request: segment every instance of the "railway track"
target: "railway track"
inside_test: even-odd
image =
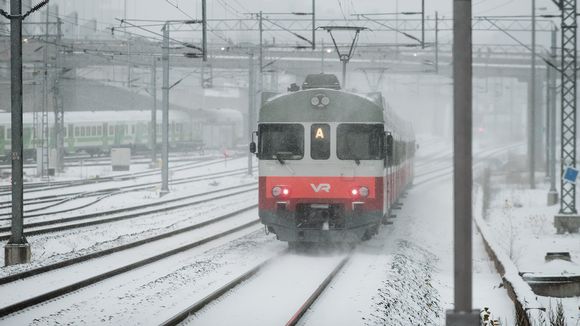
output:
[[[206,203],[211,201],[249,192],[257,189],[254,183],[229,187],[200,194],[191,195],[157,202],[134,206],[102,212],[81,215],[58,219],[24,224],[24,235],[29,236],[57,232],[101,224],[136,218],[147,215],[156,214],[201,204]],[[10,227],[2,227],[0,230],[0,240],[8,240],[10,237]]]
[[[152,237],[116,247],[20,273],[11,275],[0,279],[0,288],[5,294],[14,289],[22,287],[24,282],[32,285],[11,298],[1,298],[0,317],[6,316],[62,296],[86,287],[147,265],[153,264],[167,258],[224,238],[249,230],[258,230],[256,226],[260,221],[254,217],[253,212],[257,205],[251,205],[209,220]],[[212,228],[211,235],[202,237],[194,234],[203,228]],[[223,224],[234,217],[239,217],[237,223],[224,228]],[[39,287],[33,285],[38,283],[38,277],[42,277],[45,286]],[[249,212],[248,217],[242,215]]]
[[[229,293],[228,298],[236,295],[233,291],[245,282],[259,283],[262,272],[267,273],[266,269],[275,269],[274,264],[290,252],[288,249],[282,255],[273,257],[263,262],[232,280],[211,293],[200,300],[161,323],[162,326],[176,325],[185,322],[186,325],[188,318],[199,313],[203,315],[202,309],[213,303],[217,302],[225,295]],[[305,300],[297,306],[295,311],[288,313],[289,318],[285,325],[296,325],[308,310],[315,302],[351,258],[350,251],[346,256],[342,258],[337,262],[329,273],[324,276],[322,281],[315,286],[314,290],[308,289],[304,289],[301,293]],[[271,287],[265,286],[272,291],[277,291],[277,287]],[[276,293],[276,296],[284,296],[284,293]],[[248,310],[247,314],[253,316],[253,312]],[[283,277],[285,273],[278,273],[279,277]],[[261,313],[268,313],[261,310]],[[279,319],[279,315],[274,318]],[[242,294],[237,295],[242,296]]]
[[[144,177],[153,176],[159,174],[161,170],[159,169],[149,169],[144,171],[131,173],[119,174],[111,176],[88,179],[69,181],[42,182],[25,184],[25,193],[31,193],[51,190],[55,190],[72,187],[110,182],[115,181],[126,181]],[[193,168],[198,168],[223,163],[223,160],[219,159],[219,160],[187,162],[187,163],[177,165],[170,168],[170,171],[175,172]],[[11,195],[10,185],[6,186],[0,186],[0,196],[4,196]],[[6,202],[0,202],[0,204],[4,204]]]
[[[86,208],[99,202],[106,198],[116,195],[125,194],[130,192],[150,190],[154,189],[158,186],[158,182],[147,182],[138,184],[104,189],[93,191],[87,191],[42,197],[39,201],[25,202],[25,205],[33,205],[45,203],[50,203],[48,205],[25,210],[25,214],[24,218],[29,218],[41,216],[60,214],[69,212],[80,209]],[[168,183],[172,186],[189,183],[241,175],[245,174],[247,169],[243,168],[222,172],[213,173],[173,179]],[[97,197],[94,201],[72,208],[55,211],[33,214],[28,214],[38,212],[64,204],[76,199],[84,198]],[[0,220],[10,220],[11,212],[0,213]],[[0,208],[6,209],[11,208],[11,205],[7,205]]]

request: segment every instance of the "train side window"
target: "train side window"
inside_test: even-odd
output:
[[[327,124],[313,124],[311,127],[311,158],[315,160],[326,160],[330,158],[330,126]]]
[[[80,130],[80,136],[83,137],[86,135],[86,129],[85,127],[81,127]]]
[[[81,136],[80,135],[79,127],[75,127],[75,135],[74,133],[75,137]]]
[[[300,124],[263,124],[259,126],[259,154],[260,152],[259,158],[263,160],[279,160],[282,162],[285,160],[301,160],[304,155],[304,127]]]
[[[101,136],[102,134],[102,126],[98,126],[97,129],[97,136]]]
[[[12,133],[11,128],[7,128],[6,139],[11,139],[11,137]]]
[[[91,127],[91,136],[96,136],[97,134],[97,130],[96,126],[92,126],[94,127]]]
[[[131,134],[135,134],[136,133],[135,130],[135,125],[132,125],[131,128]]]

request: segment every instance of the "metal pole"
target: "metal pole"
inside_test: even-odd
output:
[[[545,126],[545,142],[546,146],[543,148],[545,157],[545,177],[547,181],[550,177],[550,170],[549,166],[550,162],[549,151],[550,137],[551,119],[550,113],[551,107],[550,105],[552,93],[551,95],[550,82],[551,76],[553,73],[549,64],[546,62],[546,92],[545,97],[546,95]]]
[[[64,111],[64,105],[61,93],[61,80],[63,73],[63,56],[60,49],[62,40],[62,20],[57,17],[57,29],[56,52],[56,58],[57,72],[55,82],[54,96],[55,100],[55,113],[56,117],[55,121],[57,160],[57,168],[58,172],[64,172],[64,165],[65,147],[64,142],[65,134]]]
[[[206,0],[202,0],[202,29],[203,57],[203,61],[206,62],[207,60],[207,13]]]
[[[438,44],[439,46],[438,37],[439,30],[438,27],[438,13],[436,10],[435,15],[435,72],[438,73],[439,73],[439,51]]]
[[[49,34],[49,6],[46,6],[46,10],[44,26],[45,37],[44,38],[45,43],[43,47],[43,79],[42,98],[41,131],[41,145],[40,158],[38,158],[38,150],[37,153],[37,165],[40,159],[41,164],[39,174],[43,179],[48,177],[48,136],[48,93],[49,91],[48,86],[49,80],[48,76],[49,72],[48,62],[49,58],[48,54]]]
[[[422,0],[422,4],[421,17],[422,24],[421,31],[422,35],[421,42],[423,50],[425,47],[425,0]],[[398,29],[398,26],[397,27]]]
[[[261,91],[262,82],[263,64],[263,20],[262,11],[260,11],[259,16],[259,71],[259,90]]]
[[[157,59],[155,56],[153,59],[151,74],[151,93],[153,100],[151,115],[151,141],[150,139],[151,147],[151,155],[152,165],[155,165],[157,160],[157,99]]]
[[[341,60],[342,62],[342,88],[345,89],[346,89],[346,77],[347,61],[345,60]]]
[[[577,5],[576,0],[561,0],[562,15],[561,48],[561,94],[560,98],[561,104],[561,173],[562,177],[566,167],[576,167],[576,137],[577,127],[576,125],[577,89]],[[559,214],[555,218],[554,224],[559,232],[567,228],[571,232],[578,232],[578,228],[573,226],[573,221],[579,219],[576,207],[576,184],[568,182],[561,182],[560,187],[561,204]]]
[[[548,88],[550,91],[549,116],[549,120],[550,124],[549,129],[549,146],[548,160],[550,180],[550,189],[548,195],[548,205],[556,205],[558,202],[558,192],[556,188],[556,134],[557,124],[556,120],[557,100],[557,83],[556,79],[557,71],[549,66],[547,67],[551,70]],[[557,64],[557,27],[552,31],[551,56],[551,60],[553,64]]]
[[[169,128],[169,51],[169,23],[166,23],[163,28],[163,51],[162,55],[163,75],[162,98],[163,105],[162,120],[162,182],[160,195],[163,196],[169,192],[168,185],[168,166],[169,134],[168,136]]]
[[[23,232],[23,142],[22,138],[23,134],[23,97],[22,74],[22,7],[21,0],[11,0],[11,14],[13,17],[11,20],[11,124],[12,128],[11,141],[12,179],[11,183],[12,191],[12,215],[11,236],[5,248],[5,264],[6,266],[30,262],[31,253],[30,246],[27,242]]]
[[[254,56],[254,54],[250,51],[249,58],[249,63],[248,67],[249,71],[248,96],[248,131],[249,139],[253,138],[252,137],[255,121],[254,115],[255,105],[255,87],[254,89],[255,81]],[[249,152],[248,157],[248,175],[253,175],[253,154]]]
[[[528,158],[529,178],[530,188],[535,190],[535,168],[536,132],[535,128],[536,124],[536,68],[535,64],[536,54],[535,50],[536,44],[535,36],[536,28],[535,5],[536,0],[532,0],[532,37],[531,46],[532,50],[531,59],[531,77],[530,82],[531,84],[529,89],[530,93],[529,119],[528,124],[529,122],[528,130],[529,134],[528,145]]]
[[[321,43],[321,73],[324,73],[324,68],[325,52],[324,45],[324,41],[322,38]]]
[[[316,48],[316,36],[315,32],[316,28],[316,11],[315,0],[312,0],[312,49],[315,50]]]
[[[454,227],[454,311],[447,311],[447,325],[479,325],[479,311],[472,311],[472,94],[472,5],[471,0],[454,0],[454,22],[453,33],[454,37],[453,50],[454,105]]]

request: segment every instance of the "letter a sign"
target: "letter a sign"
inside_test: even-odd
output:
[[[315,136],[316,139],[325,139],[325,138],[322,128],[318,128]]]

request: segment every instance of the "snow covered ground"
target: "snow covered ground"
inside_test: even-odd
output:
[[[549,188],[549,183],[543,182],[538,184],[536,189],[531,189],[518,183],[508,182],[504,173],[491,177],[491,191],[490,206],[484,218],[484,222],[488,225],[496,240],[496,244],[515,265],[519,273],[529,273],[548,276],[567,276],[580,275],[580,234],[557,234],[554,224],[554,216],[559,212],[559,205],[547,206],[547,195]],[[557,303],[561,301],[565,309],[568,325],[580,325],[580,297],[570,298],[553,298],[538,296],[539,302],[545,307],[555,309]],[[557,260],[546,263],[545,256],[547,252],[570,252],[571,261]]]
[[[401,201],[404,207],[396,212],[393,224],[384,226],[376,237],[357,246],[351,259],[301,321],[305,325],[444,325],[445,310],[453,308],[453,279],[451,149],[443,140],[420,138],[421,148],[418,153],[415,185]],[[158,324],[264,261],[284,253],[287,245],[266,234],[257,225],[223,238],[81,289],[71,294],[2,318],[0,324],[16,325],[93,324],[122,325]],[[240,320],[251,320],[253,325],[267,325],[286,321],[298,308],[306,293],[314,289],[321,275],[325,275],[341,254],[325,251],[283,256],[277,265],[260,273],[187,322],[197,325],[238,324]],[[30,237],[33,248],[34,262],[29,266],[0,267],[0,276],[7,275],[150,237],[173,229],[211,219],[224,213],[257,204],[255,191],[191,208],[81,229]],[[511,303],[492,264],[485,253],[481,239],[474,233],[474,304],[476,308],[489,307],[495,316],[512,324],[514,312]],[[256,210],[251,210],[227,222],[171,239],[135,248],[100,260],[104,270],[190,240],[199,239],[256,218]],[[236,176],[217,180],[219,185],[209,181],[174,187],[170,196],[177,197],[218,187],[255,182],[255,177]],[[137,192],[91,207],[89,211],[159,199],[145,192]],[[67,276],[55,271],[23,281],[28,290],[45,283],[42,288],[64,284]],[[245,167],[246,158],[229,161],[227,165],[189,169],[184,176]],[[97,272],[96,261],[83,263],[66,271],[78,279]],[[242,319],[243,307],[251,307],[257,311]],[[0,286],[1,293],[17,283]],[[271,314],[260,316],[260,309],[269,309]]]

